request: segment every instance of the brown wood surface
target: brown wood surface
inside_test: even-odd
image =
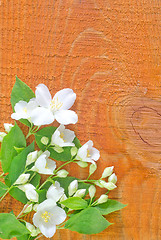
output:
[[[0,80],[0,117],[0,127],[3,132],[3,122],[13,122],[10,118],[12,111],[10,103],[10,94],[15,81],[15,75],[25,82],[34,90],[36,85],[40,83],[46,84],[53,94],[62,88],[69,87],[77,93],[77,100],[73,108],[79,114],[79,123],[72,127],[83,144],[90,139],[94,141],[95,147],[101,151],[101,158],[98,163],[99,169],[94,177],[100,176],[105,166],[114,165],[118,180],[118,188],[111,193],[109,197],[117,199],[123,203],[128,203],[128,207],[120,212],[107,216],[108,220],[115,223],[102,233],[90,236],[78,234],[67,230],[59,230],[52,239],[61,240],[161,240],[160,223],[160,202],[161,196],[160,192],[161,126],[161,82],[160,73],[161,67],[160,63],[161,49],[160,41],[161,29],[161,0],[47,0],[36,1],[31,0],[1,0],[0,4],[1,14],[1,40],[0,51],[1,55]],[[1,212],[9,212],[12,208],[17,214],[21,209],[22,205],[9,196],[1,204]],[[71,174],[82,178],[87,176],[87,171],[73,165],[71,168],[67,167]],[[32,220],[31,215],[27,220]]]

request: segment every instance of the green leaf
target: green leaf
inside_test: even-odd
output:
[[[87,203],[84,199],[77,197],[73,197],[69,198],[61,202],[61,204],[62,204],[69,208],[74,210],[78,210],[82,209],[87,208],[88,204]]]
[[[10,195],[17,200],[23,203],[24,204],[25,204],[29,201],[26,197],[25,193],[17,187],[13,187],[9,192]]]
[[[19,148],[24,147],[26,147],[26,140],[24,135],[21,130],[15,122],[15,126],[11,128],[10,132],[4,137],[1,147],[1,158],[2,168],[4,173],[8,172],[13,159],[17,154],[17,152],[15,149],[15,147]]]
[[[0,197],[4,195],[4,194],[8,189],[8,185],[7,187],[4,183],[0,182]]]
[[[19,222],[13,214],[9,213],[1,213],[0,216],[0,238],[5,239],[10,239],[14,237],[19,237],[26,234],[29,234],[29,232],[25,226]]]
[[[40,183],[41,176],[40,176],[37,172],[33,178],[32,177],[32,175],[36,172],[28,172],[31,174],[31,178],[32,178],[31,181],[28,182],[31,183],[33,186],[38,187]]]
[[[24,172],[26,163],[27,156],[30,152],[34,151],[34,142],[27,147],[19,154],[15,157],[14,158],[12,161],[9,171],[9,178],[11,182],[12,185],[20,175],[21,174]]]
[[[102,215],[106,215],[115,211],[117,211],[125,207],[126,206],[128,205],[126,205],[121,203],[115,200],[107,199],[109,200],[105,203],[99,204],[94,208],[97,208],[100,212]]]
[[[44,202],[42,201],[46,200],[46,196],[47,190],[45,189],[41,189],[43,190],[37,190],[37,192],[39,195],[39,203]]]
[[[53,178],[54,181],[58,181],[59,182],[61,187],[64,188],[65,193],[68,197],[68,187],[71,182],[75,180],[79,180],[79,179],[74,177],[68,176],[67,176],[64,181],[64,178],[56,177]],[[78,182],[78,189],[86,189],[86,191],[85,196],[88,192],[88,188],[90,187],[90,184],[85,183],[81,182],[83,183]]]
[[[11,97],[11,104],[14,111],[14,108],[15,104],[21,100],[28,102],[29,102],[30,99],[35,97],[35,95],[31,89],[23,82],[16,76],[16,82],[12,90]],[[29,121],[25,119],[22,119],[19,121],[26,125],[30,127],[30,125],[31,125]]]
[[[46,150],[46,145],[42,144],[41,139],[41,138],[45,136],[46,137],[49,139],[49,143],[51,140],[51,138],[53,134],[57,128],[52,126],[48,127],[45,127],[37,132],[36,131],[35,136],[36,142],[39,148],[44,151]],[[56,152],[53,147],[54,146],[52,146],[47,149],[50,151],[50,157],[56,160],[63,161],[68,161],[70,160],[72,156],[71,155],[71,147],[62,147],[63,151],[60,151],[60,153],[56,147]],[[76,137],[73,142],[77,145],[75,146],[79,148],[80,146],[79,140]]]
[[[73,231],[76,231],[83,234],[94,234],[99,233],[108,227],[108,226],[112,224],[108,222],[101,214],[99,210],[95,208],[89,207],[76,214],[73,216],[66,222],[65,227],[67,229],[69,229]]]

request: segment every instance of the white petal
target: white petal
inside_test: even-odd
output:
[[[34,111],[32,111],[31,117],[31,121],[35,124],[33,125],[39,126],[52,123],[55,119],[54,116],[50,110],[46,108],[41,107],[37,107]]]
[[[38,107],[38,104],[35,98],[32,99],[31,98],[27,105],[27,113],[28,111],[31,115],[31,113],[34,109]]]
[[[75,137],[75,135],[74,131],[68,130],[70,129],[65,129],[64,132],[64,137],[63,138],[65,142],[72,143]]]
[[[49,225],[45,225],[41,224],[40,223],[39,228],[41,232],[45,237],[50,238],[55,234],[56,230],[56,225],[51,225],[53,226]]]
[[[20,100],[19,102],[15,104],[14,108],[15,112],[22,112],[24,108],[28,107],[27,106],[27,102],[25,101]]]
[[[89,148],[93,147],[93,142],[94,141],[90,140],[85,144],[87,144]]]
[[[23,101],[18,101],[20,102],[16,103],[15,108],[14,106],[15,114],[14,112],[11,116],[11,118],[17,120],[22,119],[20,118],[26,119],[30,117],[28,113],[27,112],[27,102]]]
[[[60,188],[60,183],[58,186],[55,181],[55,186],[52,184],[48,190],[46,195],[48,199],[52,199],[56,202],[61,198],[64,193],[64,190],[61,186]]]
[[[64,142],[62,138],[60,137],[60,133],[58,129],[53,133],[51,140],[51,145],[55,145],[62,146]]]
[[[56,167],[56,163],[52,160],[51,159],[47,159],[46,162],[46,168],[51,170],[52,174],[53,172],[54,171]]]
[[[88,146],[89,145],[85,144],[80,148],[79,149],[77,155],[79,157],[80,157],[81,160],[86,159],[87,155],[87,152]],[[76,157],[76,159],[77,159],[77,158]],[[78,160],[79,160],[80,159],[78,159]]]
[[[95,149],[97,148],[92,147],[91,151],[90,149],[91,159],[92,159],[96,161],[100,158],[100,154],[99,150]]]
[[[68,110],[59,110],[61,111],[56,111],[55,114],[55,119],[61,124],[67,125],[68,124],[74,124],[78,121],[78,117],[76,113],[74,111]]]
[[[60,108],[60,109],[64,109],[65,110],[71,108],[71,107],[74,103],[76,98],[76,94],[74,93],[72,89],[66,88],[67,89],[63,89],[56,93],[53,99],[53,100],[55,99],[59,101],[57,102],[63,103],[61,107]]]
[[[51,95],[47,87],[43,84],[39,84],[36,88],[35,94],[36,96],[36,100],[40,106],[45,107],[49,107],[50,104],[52,99],[51,96]]]
[[[51,219],[54,224],[58,225],[62,223],[66,218],[66,214],[64,210],[61,208],[57,206],[56,206],[52,208],[50,212],[52,214],[51,217],[53,219]]]
[[[36,160],[35,164],[36,170],[37,168],[39,172],[45,168],[46,164],[46,156],[44,154],[40,155],[40,157]]]
[[[56,203],[53,199],[49,198],[51,199],[47,199],[38,205],[37,209],[37,213],[39,213],[41,210],[41,212],[44,211],[48,211],[54,207],[55,205],[56,207]]]

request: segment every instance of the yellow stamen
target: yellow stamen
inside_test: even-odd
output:
[[[89,154],[89,150],[87,150],[87,157],[91,157],[90,152]]]
[[[24,106],[23,110],[26,114],[27,112],[27,108],[25,107]]]
[[[45,213],[44,212],[41,216],[45,222],[48,222],[50,218],[50,212],[49,214],[46,210]]]
[[[58,110],[62,107],[63,103],[58,100],[58,97],[56,98],[51,101],[51,105],[50,105],[52,110]]]

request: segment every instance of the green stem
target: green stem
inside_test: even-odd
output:
[[[9,192],[13,187],[13,184],[4,194],[0,199],[0,203],[4,198]]]
[[[29,182],[33,179],[36,174],[36,173],[35,171],[29,180]]]
[[[54,173],[57,173],[61,168],[70,163],[74,162],[74,160],[69,160],[71,161],[66,162],[62,165],[56,170],[55,169]]]
[[[5,173],[2,173],[0,176],[0,178],[4,178],[3,177]]]

